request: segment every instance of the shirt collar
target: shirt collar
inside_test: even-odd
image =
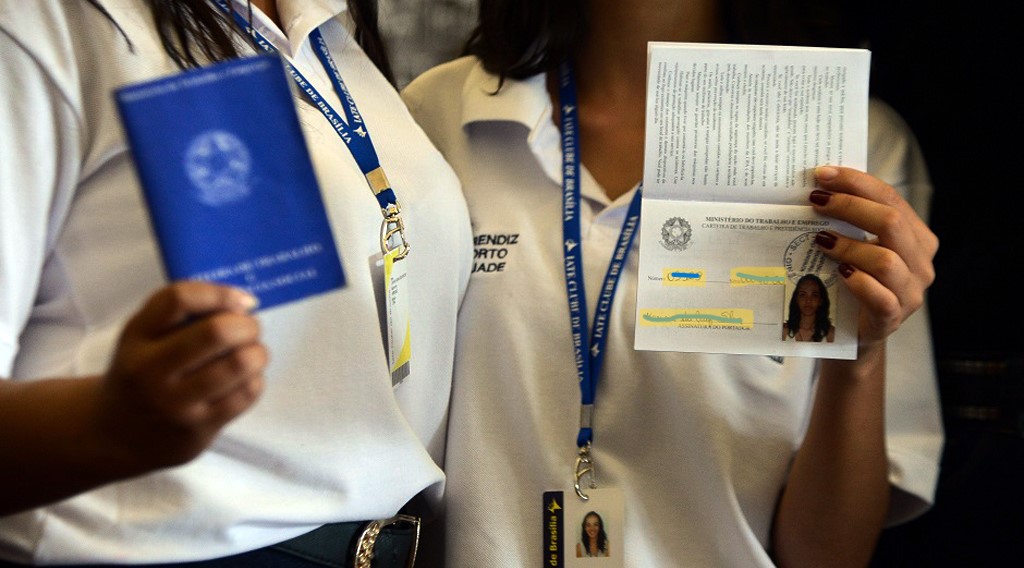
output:
[[[347,0],[278,0],[278,8],[284,27],[284,31],[288,38],[294,54],[312,31],[318,28],[327,21],[347,11]]]
[[[562,182],[562,156],[560,131],[553,119],[553,108],[546,85],[546,78],[543,73],[520,80],[506,79],[500,91],[494,94],[498,86],[498,77],[485,70],[478,60],[464,82],[462,92],[463,103],[461,120],[464,130],[474,123],[497,122],[514,122],[524,125],[527,143],[545,174],[556,184],[560,186]],[[604,205],[609,205],[610,201],[604,191],[585,167],[580,167],[581,196],[594,200]]]
[[[545,78],[542,73],[522,80],[507,79],[499,92],[499,77],[486,71],[478,61],[467,76],[462,93],[463,106],[462,123],[464,127],[474,122],[501,121],[510,121],[523,124],[533,132],[542,122],[550,122],[552,108],[545,86]]]
[[[290,57],[299,52],[300,48],[311,32],[326,22],[347,11],[347,0],[277,0],[278,12],[284,28],[279,30],[254,6],[254,26],[280,50]],[[244,15],[248,13],[248,0],[232,0],[235,10]]]

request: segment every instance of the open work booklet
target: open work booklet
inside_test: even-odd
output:
[[[672,43],[653,43],[649,45],[644,183],[641,220],[635,348],[642,350],[728,353],[855,359],[858,305],[839,276],[837,263],[824,255],[814,243],[815,234],[826,229],[857,238],[866,236],[862,230],[814,213],[806,198],[814,186],[813,167],[827,164],[866,169],[868,89],[870,54],[867,50]],[[800,332],[802,309],[828,315],[820,341],[810,331]],[[797,282],[813,281],[819,291],[812,302],[800,302],[813,283],[802,284],[797,298]]]

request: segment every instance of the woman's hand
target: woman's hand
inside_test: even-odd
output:
[[[861,305],[858,354],[855,360],[823,359],[812,412],[804,439],[792,465],[773,525],[773,549],[779,566],[866,566],[888,512],[890,496],[885,437],[885,339],[924,303],[926,289],[932,284],[935,275],[932,261],[938,247],[938,239],[904,199],[893,188],[871,175],[849,168],[823,166],[814,171],[819,187],[808,197],[817,212],[849,223],[875,235],[866,242],[829,232],[820,232],[815,240],[824,253],[840,262],[840,271]]]
[[[267,350],[260,340],[259,322],[250,312],[255,306],[255,298],[240,290],[203,282],[179,282],[157,291],[125,326],[110,368],[103,378],[99,402],[99,426],[125,451],[125,458],[142,471],[187,462],[205,449],[227,423],[249,408],[263,391],[263,372],[268,360]]]
[[[849,223],[876,235],[870,241],[860,241],[830,232],[819,233],[815,241],[827,255],[840,262],[840,270],[851,290],[862,305],[859,326],[859,340],[862,345],[883,341],[924,303],[925,291],[935,279],[933,260],[938,248],[938,238],[902,197],[888,184],[868,174],[850,168],[823,166],[815,169],[815,177],[820,189],[813,190],[809,198],[817,212]]]
[[[255,298],[239,290],[204,282],[180,282],[156,291],[125,325],[108,371],[104,374],[19,381],[0,380],[0,455],[12,457],[10,467],[0,468],[0,488],[14,488],[0,493],[0,516],[51,503],[118,480],[189,462],[207,448],[226,424],[252,406],[263,389],[268,352],[260,340],[259,322],[249,313],[255,306]]]

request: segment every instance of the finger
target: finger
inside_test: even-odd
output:
[[[906,202],[891,186],[880,179],[867,173],[851,168],[836,166],[820,166],[814,169],[815,180],[818,186],[828,191],[845,193],[894,207],[909,206]]]
[[[181,326],[157,340],[153,363],[168,368],[178,369],[183,374],[200,367],[234,349],[258,342],[261,334],[261,327],[256,317],[250,315],[233,312],[222,312],[204,316]]]
[[[203,401],[209,403],[223,398],[243,384],[263,374],[269,359],[265,345],[254,343],[231,350],[182,376],[178,386],[183,403],[187,403]]]
[[[904,318],[921,306],[923,302],[925,286],[904,261],[902,257],[895,252],[880,245],[849,238],[829,231],[822,231],[815,236],[815,242],[824,253],[850,268],[854,268],[870,277],[897,299]]]
[[[822,166],[815,169],[815,179],[819,187],[827,192],[846,194],[891,207],[917,232],[931,232],[927,229],[927,225],[908,202],[893,188],[888,184],[876,177],[856,169],[832,166]]]
[[[207,419],[211,422],[217,424],[225,424],[237,417],[252,407],[262,394],[265,388],[265,377],[261,374],[240,383],[237,387],[218,399],[209,402],[207,408]]]
[[[809,198],[818,213],[848,222],[878,237],[879,243],[896,251],[923,281],[929,284],[934,280],[932,261],[938,249],[938,239],[927,225],[898,193],[885,183],[870,175],[848,168],[823,167],[816,170],[829,173],[820,177],[820,185],[839,191],[838,193],[825,189],[818,189],[811,192]]]
[[[159,405],[162,414],[173,423],[186,428],[199,428],[217,424],[220,419],[214,416],[222,411],[214,408],[221,404],[222,399],[234,396],[239,389],[249,389],[248,385],[254,381],[262,382],[267,358],[266,350],[260,343],[235,349],[180,377],[164,390]]]
[[[875,235],[881,232],[891,235],[890,226],[897,221],[899,214],[893,207],[871,200],[844,193],[835,193],[815,188],[809,195],[809,199],[817,212],[830,217],[844,221]]]
[[[183,281],[166,286],[155,292],[125,327],[135,332],[150,337],[157,336],[193,318],[217,311],[227,311],[239,313],[248,313],[257,307],[258,301],[254,296],[240,289],[202,281]]]
[[[250,408],[259,398],[265,387],[265,378],[261,373],[233,383],[230,388],[224,391],[219,397],[201,400],[186,406],[182,406],[177,419],[179,423],[189,428],[204,429],[218,429]]]
[[[839,269],[845,283],[860,303],[859,341],[863,344],[883,340],[896,330],[905,318],[903,307],[893,291],[876,280],[873,276],[846,263],[841,263]]]
[[[893,208],[876,202],[845,194],[835,194],[814,189],[809,198],[819,213],[845,221],[866,231],[875,237],[876,243],[891,249],[904,258],[908,265],[913,266],[916,272],[928,275],[932,269],[932,261],[937,250],[938,243],[937,239],[928,227],[922,224],[916,215],[908,218]],[[930,275],[925,278],[930,284]]]
[[[849,257],[843,259],[870,272],[887,283],[885,268],[904,265],[925,286],[931,285],[935,277],[933,261],[939,243],[930,229],[913,221],[908,225],[905,218],[891,207],[850,195],[829,193],[816,190],[809,196],[819,213],[843,220],[876,236],[874,240],[857,250],[872,251],[868,246],[882,246],[897,258],[882,257],[877,268],[871,268],[864,261]],[[827,249],[827,237],[821,235],[819,245]],[[843,243],[858,242],[843,238]]]

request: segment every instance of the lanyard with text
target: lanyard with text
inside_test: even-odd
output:
[[[411,330],[408,295],[409,282],[406,263],[399,261],[407,257],[410,250],[398,200],[384,172],[366,126],[353,98],[340,73],[319,28],[309,34],[318,58],[331,80],[336,93],[342,102],[345,115],[344,121],[310,82],[292,65],[282,57],[282,61],[293,80],[329,122],[351,153],[377,200],[383,216],[380,233],[380,247],[382,255],[385,314],[387,318],[387,349],[388,361],[393,387],[399,384],[411,373]],[[261,49],[268,53],[277,53],[277,49],[257,30],[251,26],[249,21],[227,4],[227,0],[215,0],[221,9],[232,16],[239,27],[254,40]]]
[[[282,58],[288,72],[299,87],[327,119],[352,154],[380,206],[383,217],[380,239],[382,253],[386,256],[391,255],[394,260],[401,260],[408,255],[410,247],[405,235],[404,223],[401,217],[401,207],[381,165],[369,133],[353,98],[342,77],[318,28],[309,33],[318,58],[328,73],[337,94],[342,101],[346,120],[342,120],[339,115],[308,80],[293,66]],[[259,47],[269,53],[277,53],[276,48],[240,14],[229,6],[226,0],[215,0],[221,9],[232,16],[240,27],[255,40]]]
[[[583,272],[581,225],[579,214],[580,200],[577,110],[576,89],[571,64],[563,63],[560,70],[559,91],[563,162],[563,227],[564,265],[574,352],[581,394],[580,429],[577,440],[578,454],[575,464],[574,487],[577,494],[583,501],[588,499],[581,486],[582,477],[590,475],[590,488],[596,488],[596,479],[591,449],[593,435],[592,424],[598,379],[603,361],[609,313],[623,267],[632,247],[640,217],[641,187],[636,191],[628,210],[598,298],[592,331],[587,342],[588,314]]]

